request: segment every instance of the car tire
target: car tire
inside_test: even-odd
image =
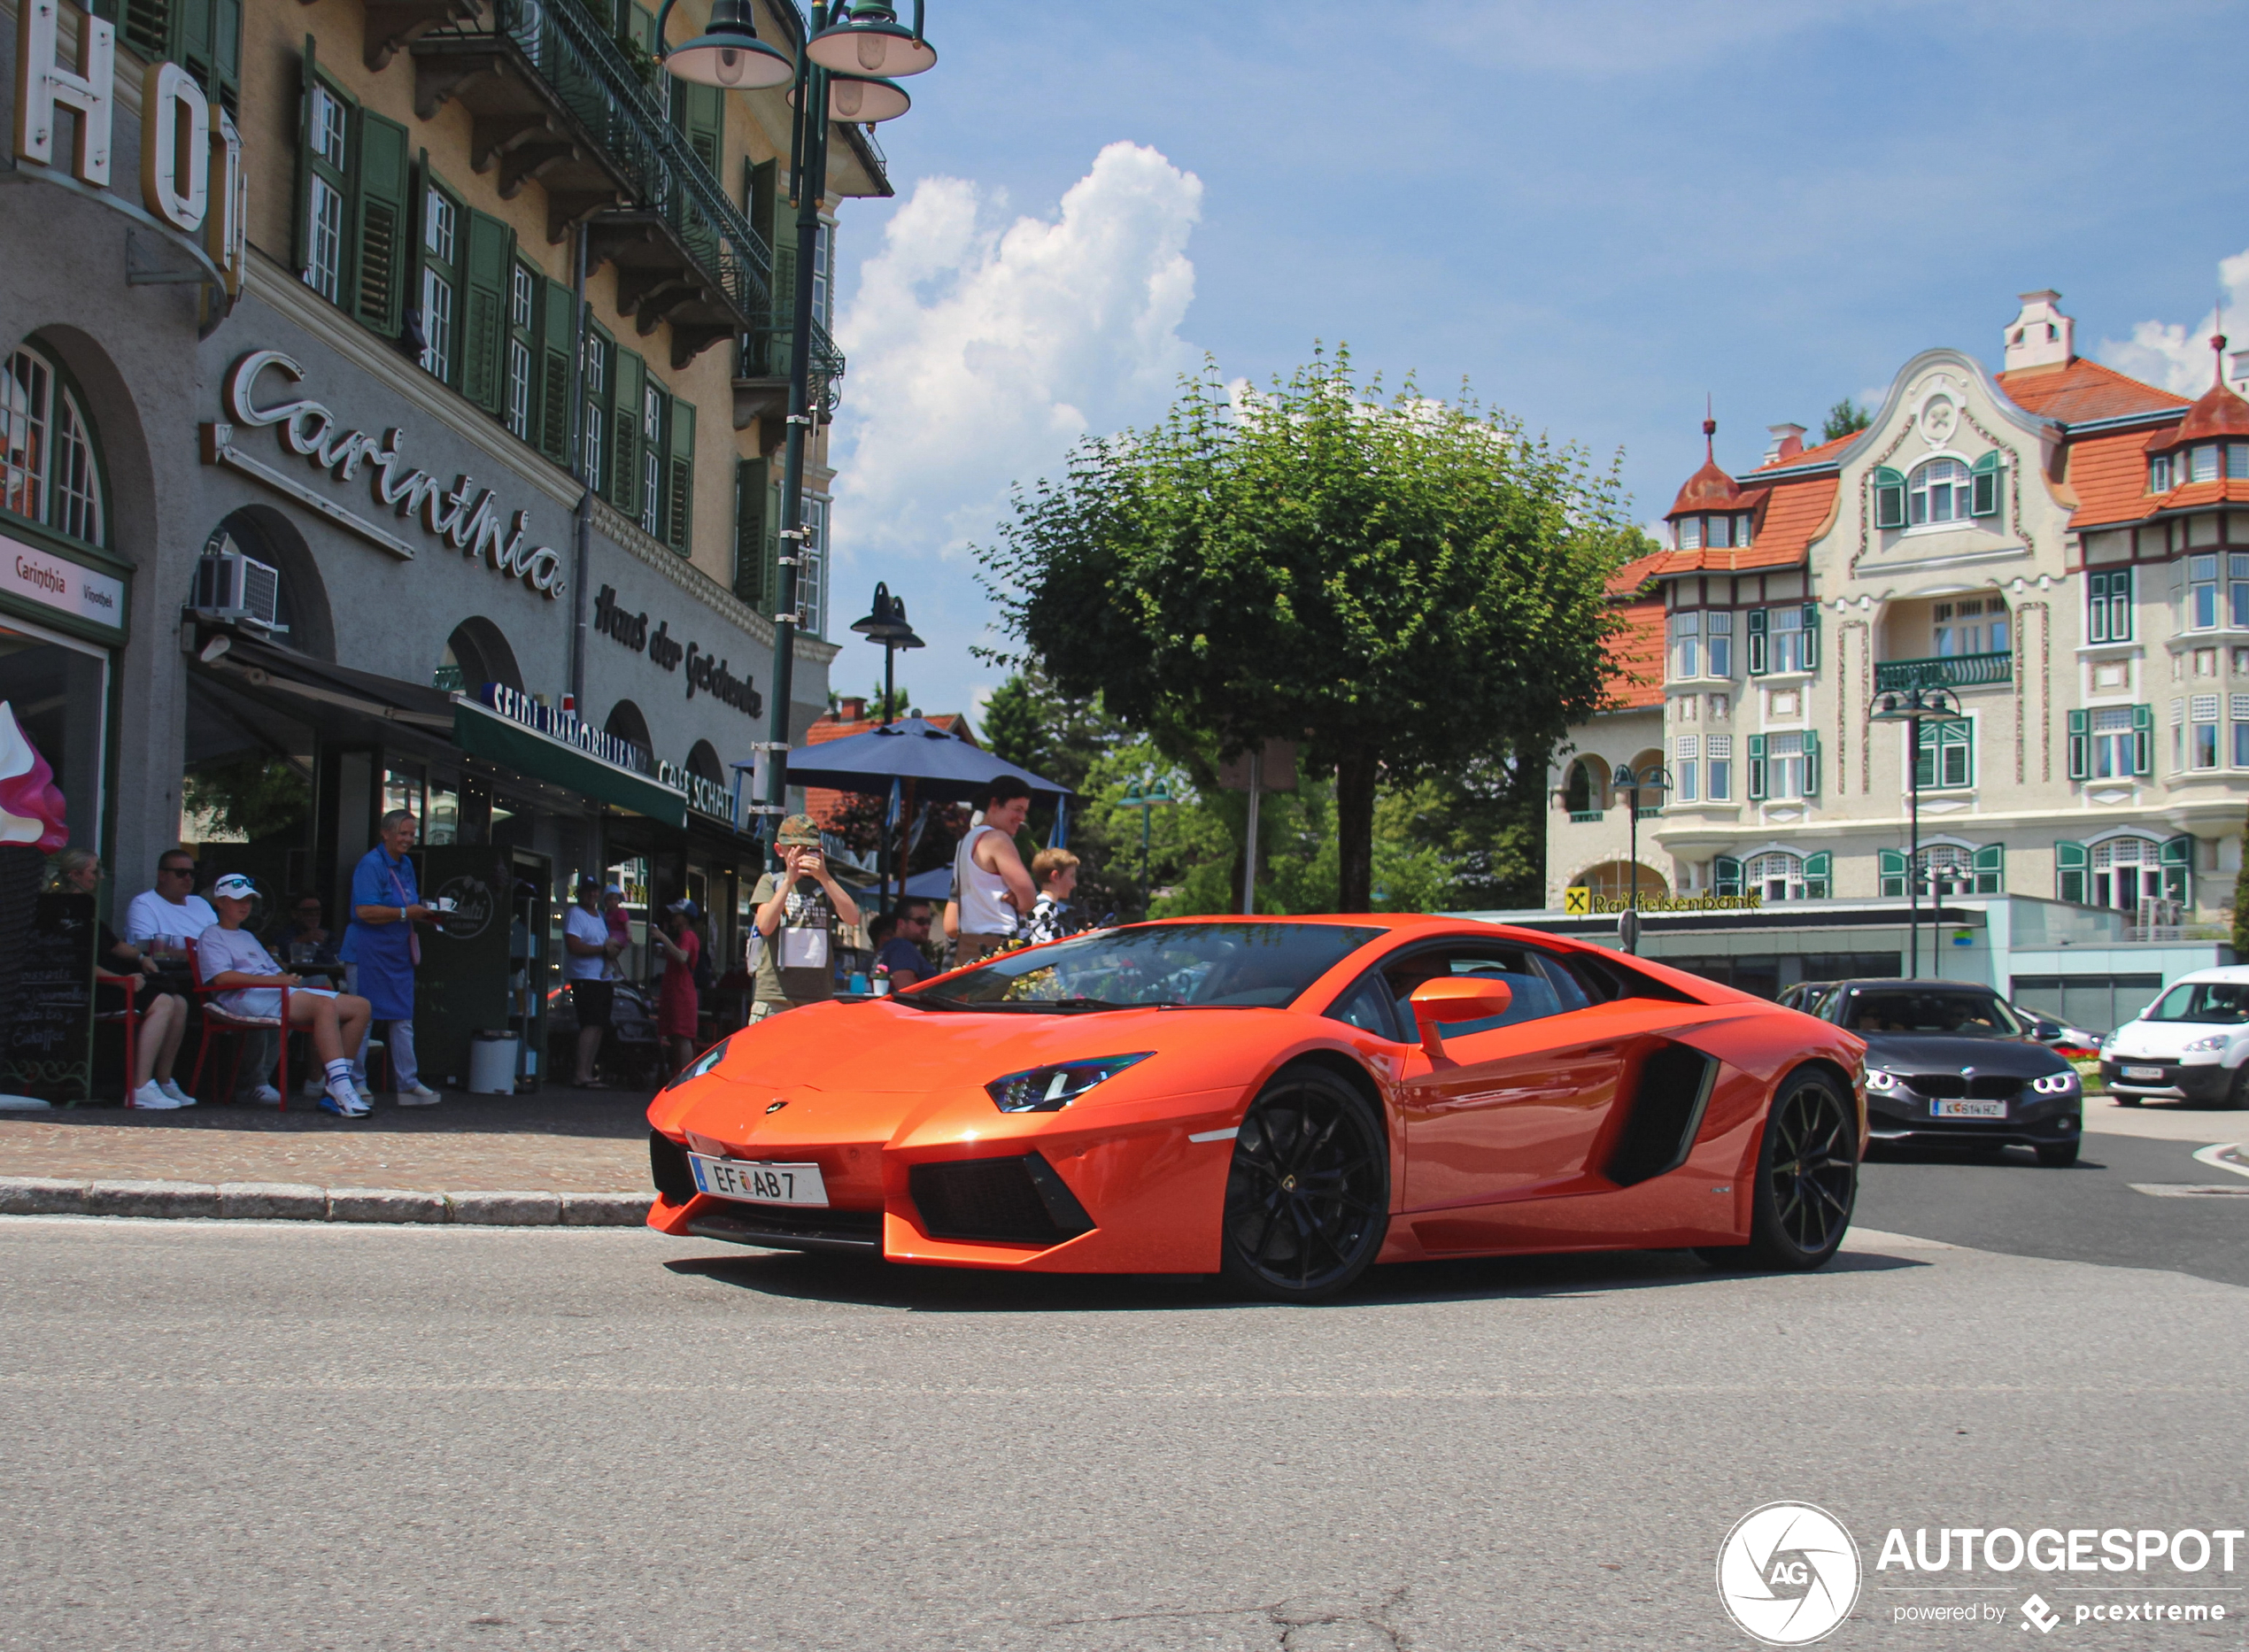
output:
[[[2034,1150],[2038,1164],[2045,1168],[2066,1168],[2075,1165],[2079,1160],[2081,1142],[2075,1139],[2064,1143],[2036,1145]]]
[[[2112,1092],[2112,1098],[2119,1106],[2135,1108],[2142,1106],[2143,1099],[2137,1095]]]
[[[1849,1092],[1831,1076],[1819,1069],[1805,1069],[1782,1083],[1768,1110],[1756,1170],[1750,1241],[1742,1246],[1698,1247],[1698,1254],[1714,1267],[1774,1271],[1809,1271],[1825,1265],[1838,1250],[1855,1206],[1859,1162],[1857,1118]]]
[[[1387,1133],[1377,1108],[1348,1081],[1318,1067],[1299,1067],[1277,1075],[1250,1106],[1236,1135],[1222,1215],[1222,1275],[1231,1286],[1247,1294],[1285,1302],[1311,1302],[1345,1291],[1369,1268],[1387,1234],[1390,1184]]]
[[[2249,1104],[2249,1063],[2237,1069],[2223,1098],[2217,1105],[2221,1108],[2228,1110],[2241,1110]]]

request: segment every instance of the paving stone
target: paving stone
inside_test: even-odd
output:
[[[567,1225],[638,1226],[645,1224],[653,1196],[650,1193],[565,1193],[560,1196],[560,1221]]]
[[[0,1215],[40,1215],[80,1214],[85,1210],[85,1183],[81,1180],[58,1177],[12,1176],[0,1177]]]
[[[557,1225],[561,1221],[560,1195],[549,1192],[462,1192],[445,1195],[452,1222],[486,1225]]]
[[[451,1215],[444,1193],[392,1189],[341,1188],[328,1189],[329,1220],[343,1222],[403,1223],[446,1223]]]
[[[324,1221],[328,1217],[328,1196],[327,1189],[313,1185],[259,1182],[230,1182],[219,1184],[220,1215],[229,1219],[283,1219]]]
[[[148,1180],[97,1180],[86,1184],[84,1208],[87,1214],[111,1216],[168,1218],[215,1218],[220,1215],[219,1191],[215,1185],[187,1182]]]

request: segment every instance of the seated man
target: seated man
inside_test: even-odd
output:
[[[257,894],[250,879],[234,874],[219,879],[211,891],[219,922],[197,938],[197,963],[205,988],[216,990],[215,1007],[242,1016],[276,1017],[282,1015],[282,987],[290,988],[286,1030],[305,1030],[325,1069],[326,1087],[319,1104],[322,1110],[344,1117],[364,1117],[369,1110],[352,1085],[350,1052],[358,1049],[372,1014],[367,999],[300,985],[300,977],[282,971],[244,925]]]
[[[888,982],[888,990],[895,992],[929,977],[934,971],[923,947],[928,938],[932,915],[929,902],[909,899],[900,904],[894,914],[877,918],[869,931],[877,948],[875,968],[877,977]]]

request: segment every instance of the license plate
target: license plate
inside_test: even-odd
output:
[[[2121,1068],[2121,1077],[2127,1079],[2151,1081],[2160,1081],[2164,1077],[2164,1070],[2160,1066],[2127,1065]]]
[[[1937,1100],[1931,1102],[1933,1117],[1946,1118],[2004,1119],[2007,1116],[2007,1102],[1997,1100]]]
[[[738,1161],[691,1153],[689,1156],[699,1191],[724,1199],[762,1203],[826,1208],[829,1203],[820,1167],[811,1163],[768,1163]]]

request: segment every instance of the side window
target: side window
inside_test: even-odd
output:
[[[1414,1025],[1410,1000],[1412,991],[1428,980],[1449,977],[1490,978],[1506,982],[1513,999],[1506,1015],[1449,1025],[1448,1037],[1458,1037],[1549,1017],[1588,1006],[1591,999],[1572,974],[1529,948],[1508,946],[1468,945],[1416,954],[1389,966],[1385,971],[1400,1027]]]
[[[1395,1041],[1399,1035],[1392,1020],[1389,996],[1381,974],[1369,974],[1337,1000],[1326,1013],[1325,1016]]]

